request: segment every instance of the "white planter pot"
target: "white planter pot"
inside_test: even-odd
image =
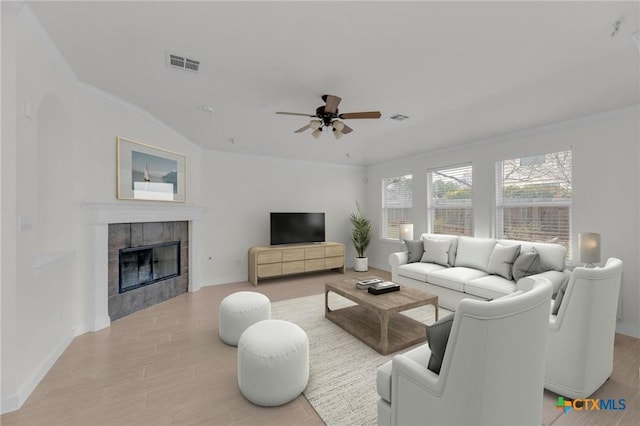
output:
[[[366,257],[355,257],[354,271],[360,272],[364,272],[368,271],[368,258]]]

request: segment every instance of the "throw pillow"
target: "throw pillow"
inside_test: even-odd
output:
[[[428,369],[437,374],[441,373],[440,372],[454,318],[454,314],[450,314],[427,327],[427,335],[429,347],[431,351],[431,355],[428,364]]]
[[[435,240],[428,238],[424,240],[424,254],[422,257],[421,262],[430,263],[434,263],[439,264],[445,266],[449,266],[448,262],[449,260],[449,252],[451,244],[451,241],[439,240]]]
[[[506,245],[497,244],[494,248],[490,258],[487,270],[489,274],[499,275],[508,280],[512,280],[513,276],[512,272],[513,264],[520,253],[521,248],[520,245],[504,246]]]
[[[554,315],[557,315],[559,311],[564,295],[566,292],[568,285],[570,277],[571,276],[567,276],[562,283],[558,291],[554,300],[554,303],[553,308],[551,313]]]
[[[405,238],[404,242],[407,248],[408,254],[408,263],[412,263],[419,262],[422,257],[424,252],[423,241],[421,240],[406,240]]]
[[[527,276],[535,274],[540,272],[540,261],[539,254],[534,251],[521,252],[520,254],[513,264],[512,272],[514,281],[517,281],[521,278]]]
[[[496,240],[491,238],[480,238],[464,236],[460,236],[458,239],[457,254],[456,252],[455,266],[458,266],[471,268],[486,272],[490,257],[496,244]]]

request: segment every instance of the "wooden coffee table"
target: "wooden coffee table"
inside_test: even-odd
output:
[[[435,319],[438,320],[438,296],[419,290],[404,286],[398,291],[377,295],[370,294],[366,289],[358,289],[356,285],[358,278],[325,283],[325,317],[330,320],[380,353],[384,355],[395,352],[426,340],[426,325],[399,313],[406,310],[425,305],[433,305],[435,309]],[[358,304],[357,305],[331,310],[328,304],[328,292],[333,292]]]

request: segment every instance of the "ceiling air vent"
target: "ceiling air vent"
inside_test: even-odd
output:
[[[169,54],[169,64],[174,67],[191,71],[196,72],[199,70],[200,61],[172,54]]]
[[[403,121],[409,119],[409,117],[405,115],[401,114],[396,114],[387,118],[389,120],[399,121],[397,122]]]

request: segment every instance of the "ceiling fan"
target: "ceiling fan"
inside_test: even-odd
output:
[[[381,117],[381,113],[379,111],[339,113],[338,106],[341,100],[340,97],[332,95],[323,95],[322,99],[326,104],[316,108],[315,114],[298,113],[288,112],[277,112],[275,114],[304,116],[314,118],[306,125],[295,131],[294,133],[300,133],[309,129],[313,129],[312,136],[317,139],[321,135],[323,127],[331,127],[336,139],[340,139],[344,134],[347,134],[354,130],[339,120],[354,119],[377,119]]]

